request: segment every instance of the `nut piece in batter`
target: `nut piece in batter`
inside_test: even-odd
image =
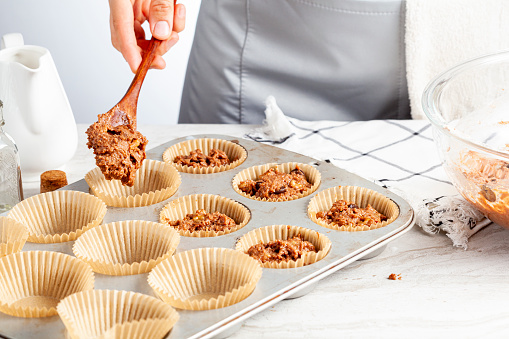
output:
[[[216,149],[211,149],[208,156],[204,155],[201,149],[196,149],[188,155],[182,155],[176,156],[173,162],[180,165],[194,167],[217,167],[230,164],[230,161],[227,155],[224,151]]]
[[[86,132],[88,139],[87,147],[93,149],[95,156],[97,165],[107,180],[120,179],[122,184],[128,186],[133,186],[135,178],[136,172],[141,166],[143,161],[146,157],[145,149],[148,141],[142,134],[135,129],[135,121],[130,121],[129,117],[123,117],[128,121],[116,121],[113,110],[98,116],[98,121],[91,125]]]
[[[387,220],[387,217],[377,211],[368,204],[366,208],[361,208],[355,204],[344,200],[337,200],[328,211],[320,212],[316,213],[316,217],[321,219],[328,223],[333,223],[339,226],[355,225],[371,227],[383,221]]]
[[[167,221],[169,225],[178,229],[181,230],[193,232],[200,231],[213,231],[218,232],[232,229],[237,226],[234,220],[226,215],[219,212],[208,213],[203,209],[201,209],[191,214],[187,214],[185,218],[180,220],[172,221]]]
[[[299,259],[307,252],[317,252],[314,245],[311,242],[303,240],[300,234],[298,235],[286,240],[276,240],[251,246],[246,253],[250,256],[258,260],[263,263],[268,262],[279,262]]]
[[[289,173],[279,172],[277,168],[271,168],[263,174],[259,176],[258,180],[248,180],[240,182],[238,186],[240,190],[249,195],[258,197],[259,198],[287,198],[302,193],[311,188],[312,184],[308,182],[304,173],[298,166]]]

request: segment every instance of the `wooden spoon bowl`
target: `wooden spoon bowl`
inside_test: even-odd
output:
[[[137,103],[142,84],[147,72],[155,57],[155,51],[162,41],[152,38],[146,52],[131,84],[123,98],[111,109],[107,112],[98,116],[98,121],[91,125],[86,132],[88,139],[87,146],[94,150],[97,165],[107,180],[117,179],[122,181],[122,185],[133,186],[136,173],[146,156],[145,149],[148,141],[136,128]]]

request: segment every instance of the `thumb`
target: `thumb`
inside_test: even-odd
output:
[[[151,32],[154,37],[160,40],[165,40],[169,39],[172,31],[172,27],[174,14],[174,0],[152,0],[150,5],[149,16],[149,20]]]

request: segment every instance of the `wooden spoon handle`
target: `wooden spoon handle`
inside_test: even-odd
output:
[[[134,110],[134,114],[136,111],[137,101],[141,87],[148,70],[154,59],[156,55],[155,52],[158,47],[162,41],[152,37],[148,48],[145,52],[143,56],[142,60],[133,80],[124,97],[123,100],[127,101],[126,104],[130,105]]]

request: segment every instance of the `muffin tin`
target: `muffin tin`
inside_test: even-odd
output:
[[[283,299],[299,297],[311,291],[319,280],[359,259],[371,257],[382,252],[386,244],[410,230],[414,223],[414,212],[408,203],[397,195],[365,179],[327,163],[299,154],[248,140],[239,139],[224,135],[195,135],[170,141],[147,152],[147,158],[161,161],[163,152],[169,147],[183,141],[204,138],[214,138],[227,140],[237,143],[247,150],[247,158],[241,165],[225,172],[206,174],[180,173],[182,182],[177,191],[172,197],[154,205],[133,208],[109,207],[103,223],[126,220],[138,220],[159,221],[159,213],[166,204],[175,199],[192,194],[215,194],[232,199],[246,206],[251,211],[251,219],[243,228],[229,234],[213,237],[181,237],[176,253],[198,248],[215,247],[234,249],[239,238],[252,230],[269,225],[294,225],[314,230],[328,237],[332,243],[329,253],[321,260],[308,266],[284,269],[263,268],[262,276],[251,295],[238,303],[228,307],[204,311],[177,310],[180,318],[166,338],[225,337],[239,328],[244,320]],[[396,203],[400,211],[399,216],[389,225],[373,230],[357,232],[338,231],[318,225],[308,217],[307,210],[310,200],[318,193],[335,186],[360,186],[381,193]],[[321,184],[314,193],[296,200],[280,202],[257,201],[240,195],[232,188],[232,178],[241,171],[251,167],[271,163],[280,163],[297,162],[311,165],[321,173]],[[16,318],[0,313],[0,337],[15,338],[65,338],[65,327],[58,317],[31,319]],[[147,281],[148,273],[125,276],[109,276],[95,273],[95,289],[113,289],[139,292],[155,296]],[[64,243],[46,244],[27,243],[23,250],[47,250],[61,252],[73,255],[72,248],[74,241]],[[84,179],[62,189],[88,192],[89,188]]]

